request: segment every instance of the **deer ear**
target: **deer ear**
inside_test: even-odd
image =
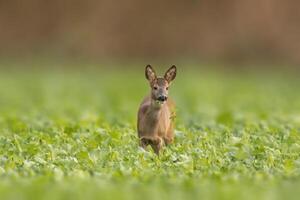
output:
[[[154,81],[157,77],[156,78],[156,74],[154,70],[151,65],[147,65],[145,69],[145,74],[147,81],[148,79],[150,83]]]
[[[170,83],[171,81],[175,79],[176,75],[176,70],[177,72],[176,67],[175,65],[174,65],[170,67],[166,72],[164,76],[165,80],[166,80]]]

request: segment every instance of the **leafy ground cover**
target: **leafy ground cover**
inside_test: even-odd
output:
[[[148,92],[148,86],[143,74],[143,68],[130,71],[120,68],[113,70],[73,70],[3,71],[0,76],[0,199],[88,199],[92,198],[107,199],[263,199],[298,199],[300,183],[300,81],[296,76],[279,74],[255,73],[210,72],[198,70],[180,70],[177,78],[170,90],[170,94],[177,103],[176,139],[174,144],[164,150],[160,157],[149,151],[143,151],[138,147],[136,132],[136,113],[141,100]]]

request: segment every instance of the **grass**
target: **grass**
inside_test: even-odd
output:
[[[140,101],[148,92],[148,85],[144,77],[143,68],[130,71],[121,68],[113,70],[91,70],[83,71],[75,70],[3,71],[0,75],[0,199],[88,199],[93,198],[112,199],[237,199],[298,199],[300,183],[300,80],[293,76],[263,73],[235,73],[224,72],[214,73],[205,71],[180,69],[178,76],[171,88],[170,92],[177,105],[176,136],[175,144],[167,147],[159,158],[151,151],[146,152],[138,148],[138,142],[136,134],[136,114]]]

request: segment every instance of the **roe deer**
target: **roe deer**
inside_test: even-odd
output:
[[[175,117],[174,104],[168,97],[168,89],[171,83],[176,77],[176,65],[169,68],[163,77],[157,77],[155,72],[151,65],[147,65],[145,69],[145,75],[148,80],[150,84],[151,92],[149,96],[145,97],[139,108],[138,113],[137,127],[138,131],[139,143],[141,147],[146,148],[149,144],[157,155],[158,155],[160,151],[164,144],[168,144],[172,143],[174,139],[173,122],[173,117]]]

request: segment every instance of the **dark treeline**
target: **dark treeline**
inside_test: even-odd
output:
[[[128,0],[121,1],[111,0],[13,0],[9,1],[1,0],[0,5],[0,55],[21,55],[45,52],[69,56],[83,55],[94,57],[136,58],[151,57],[157,58],[174,57],[236,61],[254,60],[281,61],[288,63],[300,63],[300,1],[292,0],[230,0],[226,1],[214,0],[176,0],[154,1]]]

